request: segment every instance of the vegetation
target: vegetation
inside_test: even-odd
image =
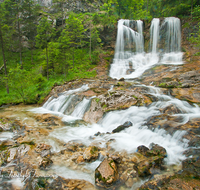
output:
[[[171,0],[167,1],[157,0],[109,0],[97,1],[102,7],[95,7],[96,0],[87,0],[83,1],[92,7],[83,13],[81,11],[71,12],[67,11],[70,5],[63,0],[53,0],[53,4],[51,8],[42,7],[34,0],[4,0],[0,5],[0,77],[0,105],[12,103],[42,103],[45,97],[50,91],[54,85],[60,85],[67,81],[84,78],[94,77],[96,74],[95,67],[99,60],[99,55],[103,52],[102,48],[106,43],[105,38],[101,35],[109,31],[114,31],[118,18],[131,19],[142,19],[149,20],[153,17],[167,16],[190,17],[197,20],[200,18],[200,7],[197,0]],[[200,29],[199,33],[192,35],[190,40],[200,47]],[[99,12],[94,11],[99,8]]]

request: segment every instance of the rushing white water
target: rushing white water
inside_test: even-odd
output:
[[[43,106],[44,107],[36,108],[29,110],[36,113],[50,113],[58,116],[63,117],[63,121],[73,121],[78,119],[82,119],[83,116],[90,102],[90,99],[87,99],[85,98],[77,104],[72,113],[68,115],[66,112],[69,106],[73,101],[73,99],[76,95],[74,94],[77,93],[85,91],[89,89],[88,85],[84,85],[80,88],[79,88],[72,90],[66,91],[56,98],[52,97],[50,97],[47,101]]]
[[[80,102],[75,108],[72,114],[70,114],[74,117],[81,118],[83,118],[85,112],[89,104],[90,100],[91,99],[88,99],[84,98],[83,101]]]
[[[154,18],[151,23],[150,32],[150,52],[153,54],[157,54],[158,47],[159,37],[159,29],[160,31],[159,27],[160,21],[158,18]]]
[[[118,20],[118,30],[116,42],[115,56],[111,65],[110,72],[110,77],[118,79],[122,78],[128,79],[132,78],[136,78],[142,75],[144,71],[150,68],[154,65],[159,64],[171,64],[176,65],[183,64],[182,59],[183,53],[179,50],[181,50],[181,33],[180,20],[174,17],[170,17],[165,19],[163,24],[159,27],[161,21],[157,18],[153,19],[151,23],[150,32],[150,52],[145,54],[144,50],[143,25],[143,21],[136,21],[137,31],[131,28],[132,27],[131,23],[135,21],[125,20]],[[162,30],[162,32],[159,31]]]
[[[185,135],[186,131],[177,131],[172,135],[168,134],[165,130],[161,129],[150,130],[145,124],[146,122],[151,116],[160,115],[160,110],[161,110],[170,105],[174,105],[180,110],[181,114],[176,114],[173,116],[180,116],[179,123],[177,120],[177,125],[185,124],[190,118],[195,117],[199,117],[200,109],[198,106],[193,106],[184,101],[179,100],[167,95],[162,94],[159,88],[151,86],[142,86],[147,88],[149,92],[148,93],[156,97],[159,99],[148,107],[139,107],[133,106],[126,110],[116,111],[109,112],[100,122],[96,124],[92,124],[84,125],[82,124],[77,127],[71,127],[70,124],[64,127],[56,129],[51,133],[50,132],[50,137],[64,142],[68,142],[73,140],[80,141],[88,146],[92,143],[93,144],[97,144],[101,147],[106,147],[106,143],[111,139],[115,139],[109,145],[117,151],[121,151],[125,150],[130,153],[135,152],[138,146],[142,145],[149,146],[153,142],[158,144],[166,148],[168,156],[166,160],[168,164],[175,164],[184,159],[185,158],[182,154],[187,147],[187,140],[182,139],[183,135]],[[110,132],[120,125],[121,125],[127,121],[133,122],[131,123],[134,125],[118,133],[111,134],[107,134],[107,132]],[[75,116],[77,114],[80,107],[85,108],[85,106],[77,105],[77,109]],[[95,136],[95,134],[98,132],[99,132],[105,135]],[[84,102],[89,101],[85,99],[82,103],[79,103],[84,105]],[[69,121],[68,117],[64,120]]]
[[[193,106],[186,102],[179,100],[167,95],[163,94],[160,89],[152,86],[138,85],[147,90],[147,92],[157,98],[157,101],[152,103],[149,107],[141,107],[133,106],[126,110],[108,112],[103,119],[97,124],[81,124],[77,127],[71,126],[70,122],[82,118],[89,104],[90,100],[85,98],[77,105],[71,115],[65,115],[58,111],[60,106],[62,107],[61,99],[65,103],[68,96],[68,100],[75,95],[68,92],[64,93],[68,95],[64,98],[62,95],[56,99],[51,99],[45,106],[46,108],[35,109],[33,110],[34,112],[59,114],[68,124],[64,127],[55,129],[54,131],[50,133],[51,144],[54,151],[59,151],[55,138],[62,142],[68,142],[72,140],[80,141],[88,146],[92,143],[98,144],[101,147],[106,147],[107,142],[111,139],[115,139],[109,145],[117,151],[121,151],[125,150],[130,153],[135,152],[138,146],[142,145],[149,146],[153,142],[158,144],[166,148],[168,156],[166,160],[168,164],[176,164],[185,157],[182,154],[187,147],[187,141],[182,139],[186,132],[184,131],[177,131],[172,135],[168,134],[165,130],[161,129],[150,130],[145,124],[148,119],[152,116],[159,115],[162,113],[159,111],[171,105],[176,106],[180,110],[180,114],[176,114],[173,116],[179,116],[179,121],[177,121],[177,126],[186,123],[190,118],[199,117],[200,109],[198,106]],[[108,134],[117,127],[128,121],[129,121],[134,125],[118,133]],[[53,107],[49,105],[56,103],[57,102],[59,106],[54,106],[55,111],[45,109]],[[99,132],[105,135],[94,136],[98,132]],[[77,92],[77,89],[73,91]]]

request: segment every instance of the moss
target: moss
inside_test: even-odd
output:
[[[102,108],[106,108],[107,106],[105,103]]]
[[[91,154],[95,154],[98,150],[98,148],[94,146],[93,146],[90,151]]]
[[[100,100],[99,98],[95,98],[95,100],[98,104]]]
[[[132,95],[137,101],[138,97],[134,95]]]

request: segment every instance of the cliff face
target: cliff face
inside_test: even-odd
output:
[[[69,11],[78,12],[94,12],[99,11],[100,6],[102,5],[101,1],[95,0],[66,0],[66,1],[63,7],[66,10],[64,11],[71,12]],[[44,6],[50,8],[51,8],[53,4],[53,0],[34,0],[42,6]]]

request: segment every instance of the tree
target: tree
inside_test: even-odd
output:
[[[6,22],[6,14],[5,3],[1,3],[0,6],[0,19],[1,17],[0,22],[0,38],[2,53],[4,67],[4,71],[6,80],[6,87],[8,95],[9,93],[9,88],[7,78],[7,68],[5,54],[5,46],[6,38],[7,38],[11,37],[9,35],[9,27]]]
[[[48,64],[49,60],[48,53],[48,42],[50,41],[54,34],[54,29],[51,23],[46,17],[42,17],[42,19],[41,19],[37,28],[36,45],[37,47],[41,48],[45,48],[46,50],[46,57],[47,69],[46,74],[47,72],[47,81],[49,78],[49,71]]]
[[[66,26],[64,30],[65,36],[65,40],[68,42],[70,50],[71,50],[72,54],[73,63],[73,67],[74,67],[75,51],[76,48],[78,48],[78,46],[81,46],[81,41],[83,38],[83,34],[85,30],[84,29],[82,22],[77,18],[73,15],[70,15],[68,19],[66,21]]]
[[[24,0],[22,6],[22,10],[23,10],[22,14],[23,22],[24,25],[23,30],[25,35],[28,39],[29,47],[31,51],[31,61],[33,64],[33,51],[35,44],[35,37],[37,34],[37,21],[39,16],[39,12],[41,7],[32,0]]]
[[[57,16],[60,17],[61,17],[62,23],[62,27],[64,23],[64,16],[65,18],[64,11],[64,3],[65,5],[67,1],[65,0],[53,0],[54,5],[52,6],[56,8],[58,12]]]

